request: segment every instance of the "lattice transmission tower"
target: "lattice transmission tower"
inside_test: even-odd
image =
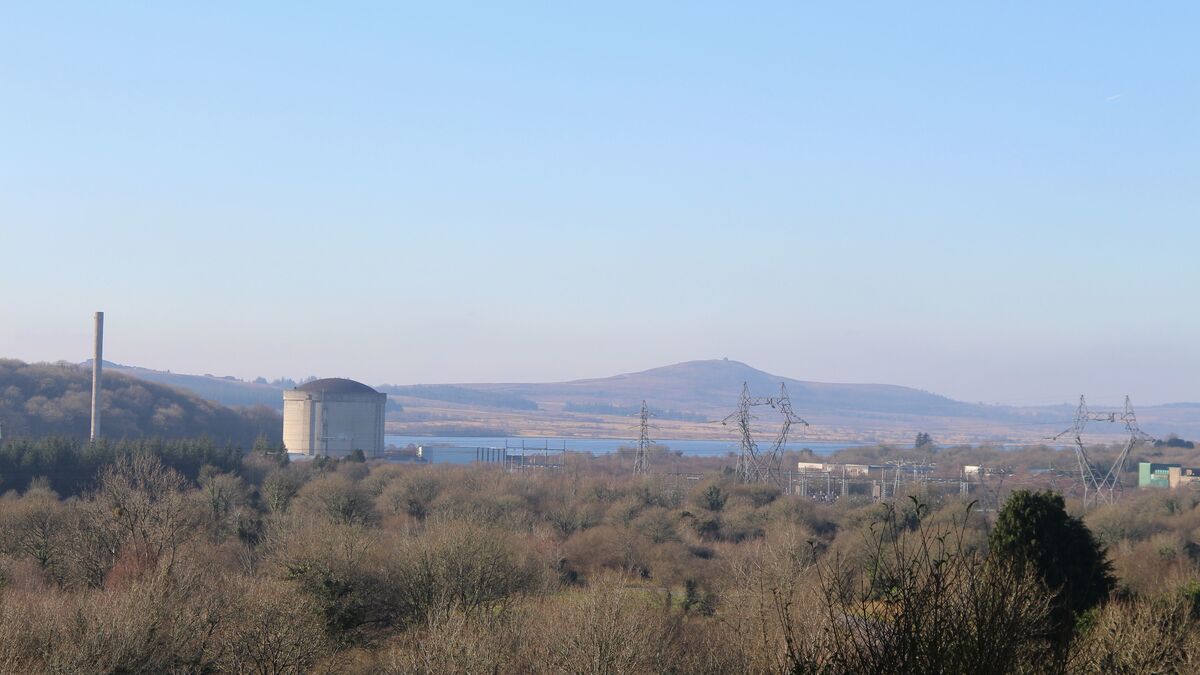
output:
[[[808,426],[807,422],[794,413],[785,383],[780,383],[780,394],[775,397],[753,397],[749,395],[748,383],[744,383],[737,410],[721,422],[727,426],[732,420],[738,428],[740,439],[740,448],[737,467],[738,480],[748,483],[771,483],[782,486],[781,466],[783,453],[791,427],[795,422]],[[752,407],[769,406],[779,411],[783,418],[782,424],[769,452],[760,452],[753,435],[753,421],[758,418],[752,413]]]
[[[751,411],[752,406],[761,404],[761,400],[749,396],[748,383],[744,383],[737,410],[722,421],[722,425],[727,425],[732,421],[736,422],[740,437],[740,448],[736,470],[739,481],[748,482],[752,472],[750,468],[750,458],[757,456],[757,450],[752,431],[752,422],[755,418]]]
[[[1144,440],[1151,441],[1155,439],[1140,430],[1130,399],[1126,395],[1123,411],[1098,413],[1089,409],[1083,395],[1081,395],[1075,418],[1071,427],[1056,435],[1050,440],[1059,440],[1065,436],[1072,437],[1083,488],[1084,510],[1098,503],[1112,504],[1124,492],[1121,478],[1131,451],[1137,443]],[[1088,455],[1082,438],[1083,432],[1088,423],[1094,422],[1122,423],[1129,435],[1117,457],[1106,473],[1102,474]]]
[[[650,439],[650,428],[649,419],[652,415],[649,411],[645,400],[643,399],[640,412],[639,439],[635,455],[633,472],[635,476],[644,476],[649,474],[649,467],[648,458],[649,446],[655,442]]]

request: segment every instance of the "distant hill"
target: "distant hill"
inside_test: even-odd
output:
[[[549,383],[463,384],[457,386],[523,397],[534,401],[547,412],[620,411],[634,410],[644,398],[652,407],[682,412],[684,418],[720,420],[734,410],[744,382],[754,397],[777,395],[781,383],[786,385],[795,410],[813,425],[805,433],[812,439],[825,439],[903,442],[918,431],[934,432],[942,442],[1042,442],[1070,425],[1075,409],[1070,405],[1023,407],[967,403],[922,390],[889,384],[846,384],[805,381],[771,374],[737,361],[717,359],[692,361],[609,377]],[[1137,408],[1144,430],[1159,437],[1173,432],[1188,437],[1200,437],[1200,409],[1190,403]],[[678,433],[702,434],[706,437],[727,437],[729,430],[711,425],[680,427]],[[1124,429],[1096,423],[1088,428],[1091,438],[1116,438]],[[761,410],[762,426],[770,427],[770,414]],[[593,421],[599,433],[605,429],[598,418]],[[608,429],[624,429],[620,424],[609,424]]]
[[[104,364],[105,372],[119,372],[144,381],[160,383],[188,391],[206,400],[216,402],[226,406],[266,406],[282,412],[282,388],[268,384],[248,382],[232,377],[221,377],[210,375],[197,375],[181,374],[114,363],[105,360]],[[90,370],[91,359],[80,365]]]
[[[392,396],[463,404],[502,409],[532,411],[539,409],[535,401],[502,392],[482,391],[478,389],[449,385],[382,385],[376,389]]]
[[[140,438],[147,437],[186,438],[206,436],[219,443],[232,443],[248,449],[259,434],[265,434],[272,443],[279,443],[283,421],[278,413],[264,406],[235,409],[205,400],[188,391],[135,378],[123,373],[105,370],[103,382],[101,415],[103,436],[110,438]],[[16,360],[0,359],[0,422],[5,437],[38,437],[52,435],[86,438],[90,431],[91,371],[75,364],[27,364]]]
[[[901,386],[880,384],[835,384],[804,381],[773,375],[737,361],[723,359],[691,361],[613,377],[580,380],[549,384],[475,384],[462,386],[517,395],[537,401],[560,401],[577,406],[585,404],[608,404],[625,407],[635,406],[643,399],[652,399],[655,406],[683,411],[720,413],[727,414],[736,404],[744,382],[753,396],[772,396],[779,392],[780,383],[785,383],[796,410],[819,412],[861,412],[943,416],[1006,416],[1012,414],[1012,409],[959,402],[940,395]]]
[[[282,387],[268,383],[250,382],[229,376],[195,375],[156,370],[104,361],[106,372],[118,372],[141,380],[160,383],[188,391],[204,399],[228,406],[247,406],[262,405],[282,412]],[[375,388],[395,398],[426,400],[510,410],[538,410],[534,401],[514,395],[452,385],[434,384],[430,385],[381,385]],[[399,403],[389,399],[389,408],[394,411],[400,408]],[[91,360],[80,364],[90,370]]]
[[[389,407],[389,433],[464,435],[513,435],[628,437],[642,399],[659,414],[655,422],[662,437],[727,439],[732,432],[719,421],[734,410],[744,381],[754,396],[775,396],[782,381],[787,387],[796,411],[813,425],[804,431],[806,439],[906,442],[919,430],[935,434],[939,442],[1040,442],[1069,426],[1074,413],[1074,405],[1019,407],[960,402],[934,393],[897,385],[821,383],[777,376],[734,360],[691,361],[628,374],[555,383],[485,383],[379,386],[397,405]],[[264,404],[277,410],[281,407],[282,387],[222,377],[187,375],[116,365],[108,369],[146,380],[167,384],[226,405]],[[1137,408],[1144,430],[1161,438],[1173,432],[1187,438],[1200,438],[1200,404],[1186,403]],[[1115,438],[1122,430],[1098,423],[1088,432]],[[764,430],[774,423],[769,411],[759,410]]]

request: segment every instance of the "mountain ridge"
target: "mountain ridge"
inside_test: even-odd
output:
[[[772,396],[777,394],[781,383],[786,385],[794,405],[806,405],[815,410],[867,410],[879,412],[916,411],[917,407],[930,414],[969,413],[985,406],[957,401],[935,393],[900,385],[816,382],[774,375],[735,360],[712,359],[688,361],[609,377],[579,379],[553,383],[465,383],[458,386],[505,392],[535,399],[539,396],[577,397],[610,403],[630,405],[653,395],[657,403],[681,410],[696,411],[725,409],[735,407],[743,382],[747,385],[752,396]]]
[[[778,395],[780,383],[786,386],[796,412],[812,424],[811,431],[823,438],[868,440],[909,438],[918,431],[936,432],[960,441],[1041,442],[1070,425],[1074,405],[1067,403],[1044,406],[1012,406],[962,402],[936,393],[896,384],[815,382],[774,375],[733,359],[711,359],[688,361],[610,376],[552,382],[377,385],[404,408],[389,413],[388,432],[457,435],[472,429],[503,430],[514,434],[595,436],[627,433],[625,417],[603,412],[627,410],[646,400],[652,408],[683,413],[692,423],[660,421],[676,437],[716,437],[728,432],[713,425],[735,409],[744,382],[755,397]],[[226,405],[265,404],[279,410],[283,387],[228,378],[180,374],[113,364],[110,368],[136,377],[175,386]],[[1200,420],[1196,419],[1194,404],[1174,403],[1137,409],[1147,431],[1162,436],[1171,433],[1200,437]],[[1096,435],[1112,434],[1116,431],[1095,425]]]

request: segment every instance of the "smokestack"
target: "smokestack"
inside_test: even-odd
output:
[[[95,312],[95,332],[92,389],[90,439],[93,444],[100,438],[100,402],[101,382],[103,355],[103,328],[104,312]]]

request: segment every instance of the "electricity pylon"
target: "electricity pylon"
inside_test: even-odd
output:
[[[649,431],[650,427],[649,422],[650,414],[645,400],[643,399],[640,414],[640,430],[639,439],[635,455],[633,472],[635,476],[644,476],[649,474],[648,459],[648,454],[649,446],[654,443],[649,437]]]
[[[738,480],[747,483],[771,483],[781,485],[781,469],[782,457],[791,425],[798,422],[808,427],[807,422],[794,413],[785,384],[781,383],[779,397],[753,397],[749,396],[748,383],[744,383],[737,410],[723,420],[721,424],[727,424],[731,421],[736,422],[740,437],[740,449],[737,467]],[[753,407],[766,405],[776,408],[784,418],[779,432],[768,453],[760,453],[753,437],[752,422],[756,418],[751,411]]]
[[[1140,430],[1129,396],[1125,396],[1123,412],[1096,413],[1090,410],[1081,394],[1075,418],[1071,427],[1051,438],[1056,441],[1068,434],[1072,437],[1083,488],[1083,501],[1085,510],[1098,503],[1112,504],[1123,492],[1121,477],[1132,448],[1140,441],[1154,439]],[[1129,436],[1116,459],[1107,472],[1102,475],[1087,453],[1082,438],[1085,427],[1091,421],[1115,423],[1123,423]]]

